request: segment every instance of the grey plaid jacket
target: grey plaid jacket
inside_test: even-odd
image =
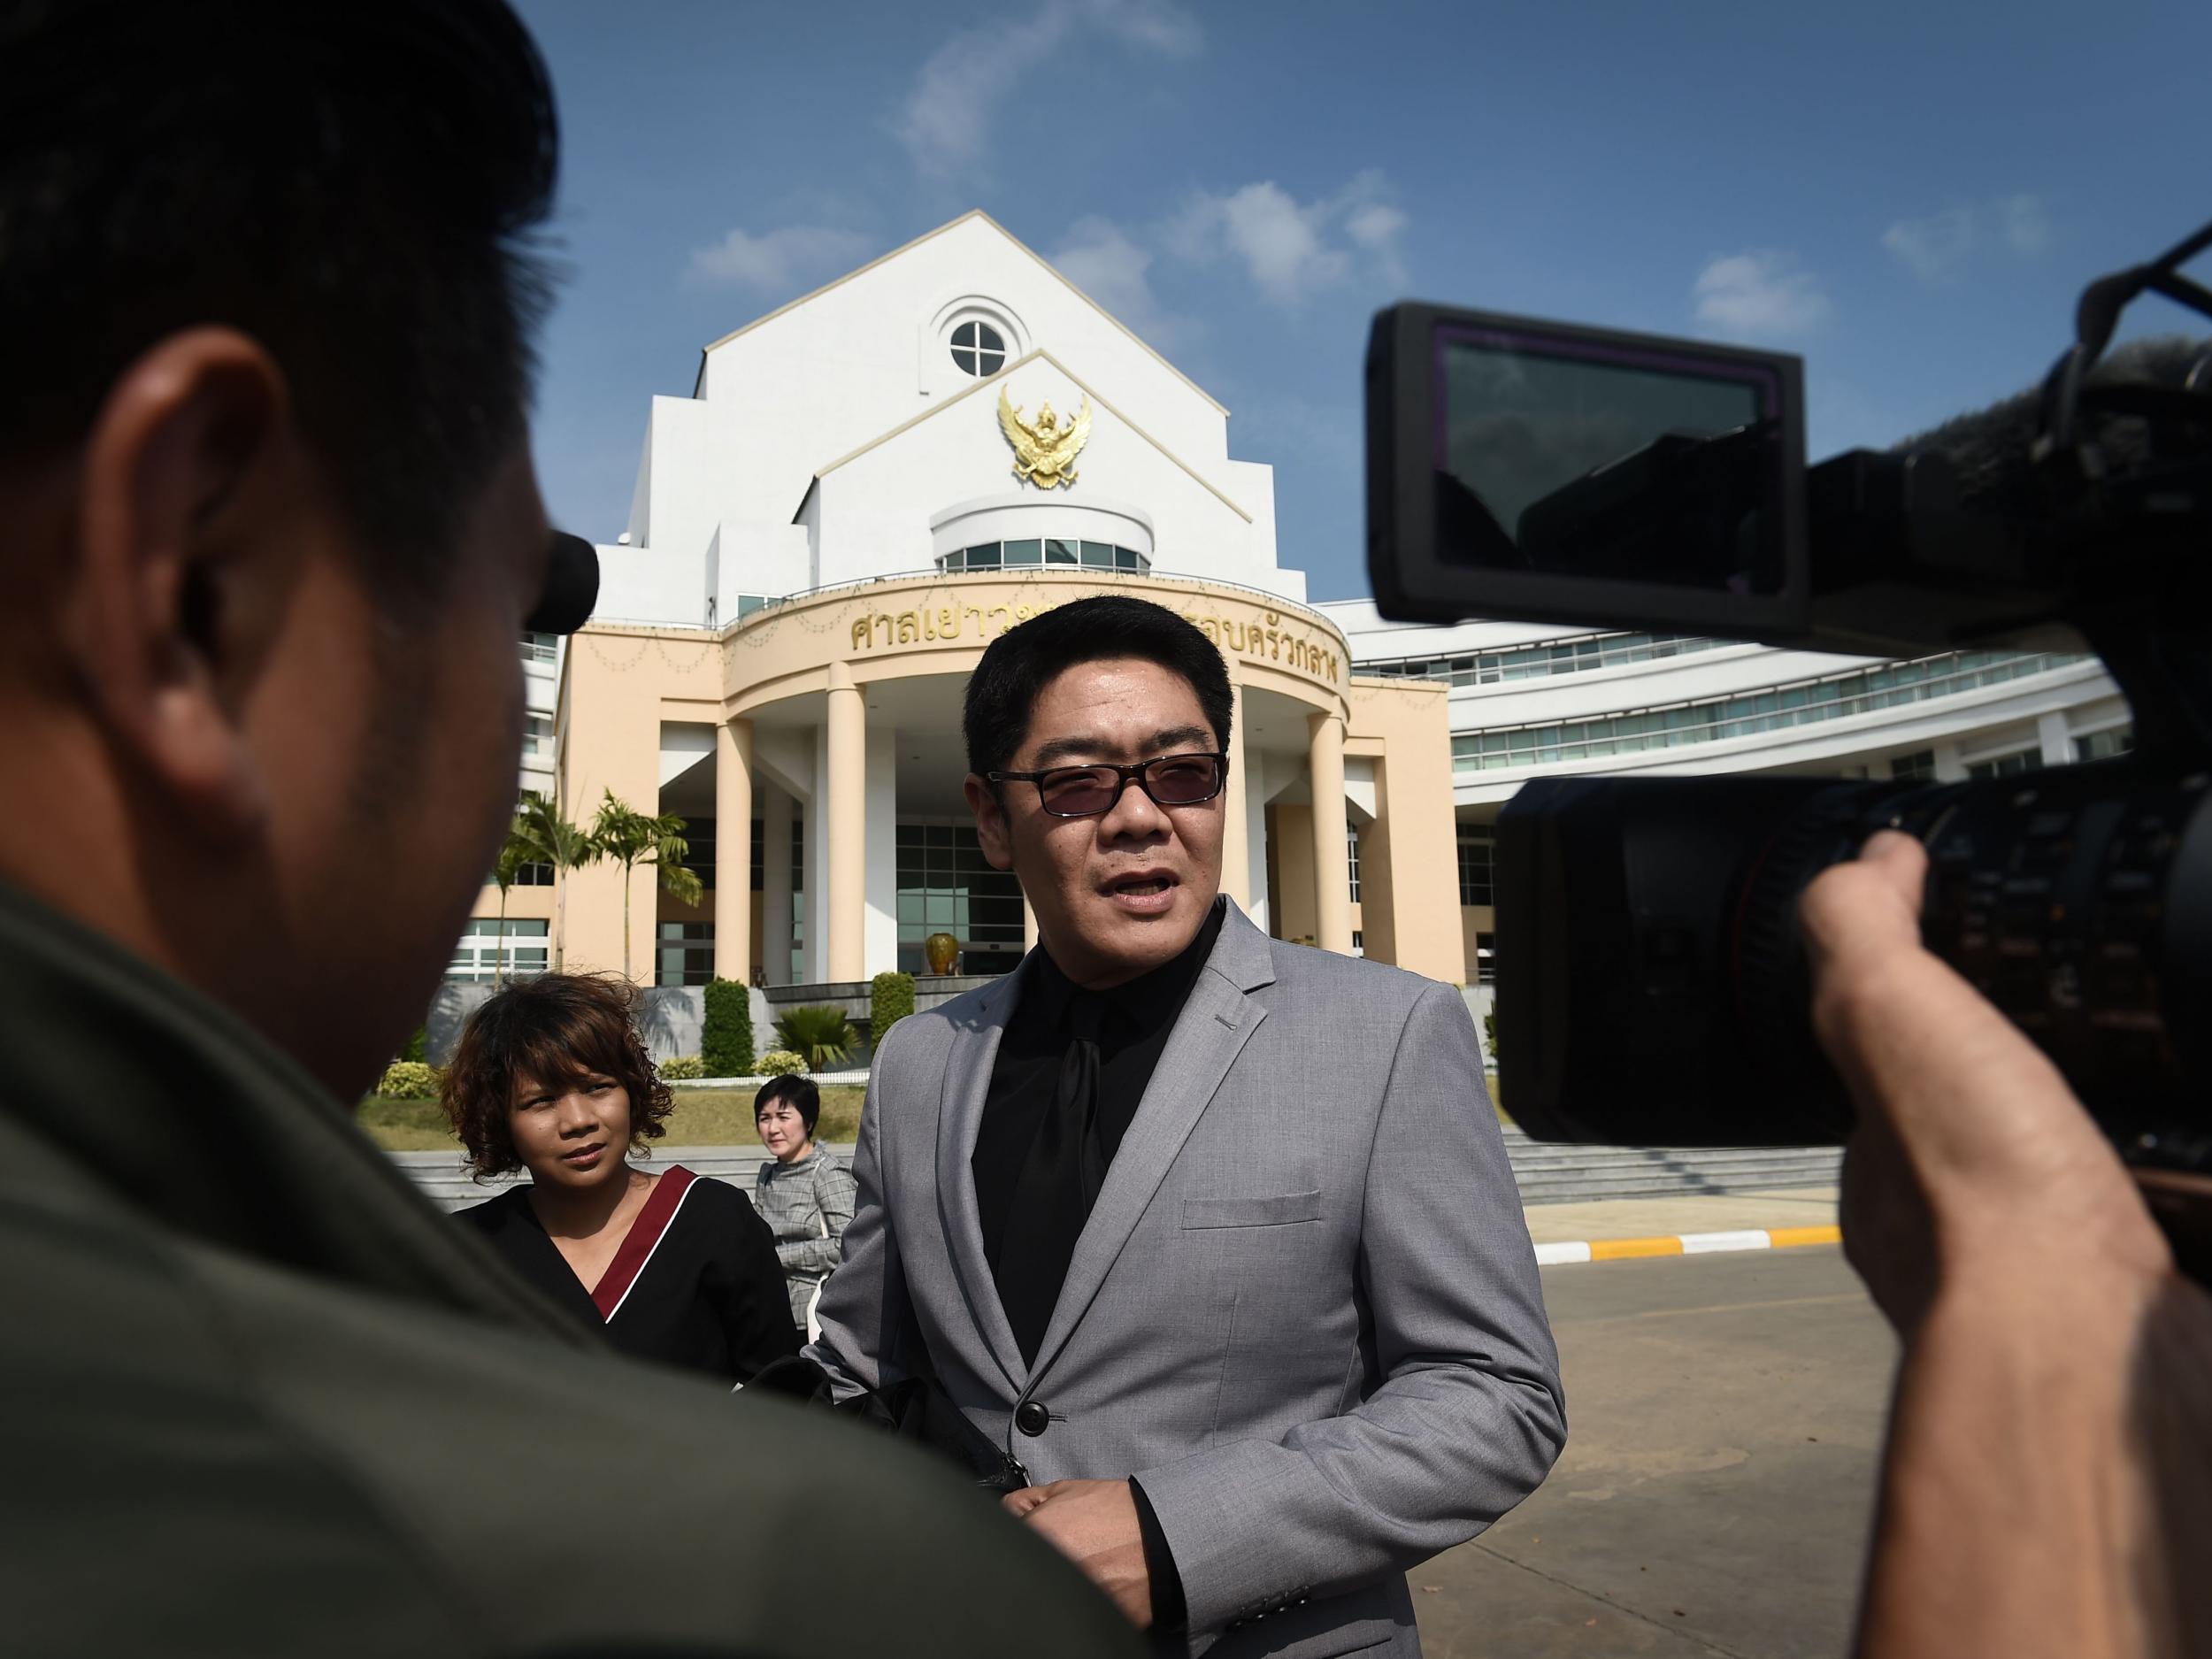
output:
[[[794,1322],[803,1333],[810,1303],[838,1263],[843,1234],[855,1212],[856,1178],[835,1156],[818,1142],[808,1156],[786,1165],[773,1161],[763,1165],[757,1173],[755,1208],[772,1228],[785,1273]]]

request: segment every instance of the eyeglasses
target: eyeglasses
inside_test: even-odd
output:
[[[1110,764],[1050,769],[1040,772],[994,772],[985,774],[990,782],[1027,781],[1036,784],[1044,812],[1056,817],[1078,818],[1101,815],[1111,810],[1133,781],[1158,806],[1171,807],[1198,804],[1218,796],[1225,782],[1228,758],[1223,752],[1169,755],[1129,765]]]

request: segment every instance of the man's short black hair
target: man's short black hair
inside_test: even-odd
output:
[[[196,325],[228,325],[257,340],[286,373],[296,419],[385,580],[434,593],[464,515],[524,428],[534,368],[530,343],[549,287],[527,236],[549,211],[557,170],[557,127],[549,79],[527,32],[499,0],[0,0],[0,459],[74,446],[127,365],[168,334]]]
[[[801,1116],[807,1135],[811,1139],[818,1121],[820,1104],[818,1086],[810,1079],[798,1074],[787,1074],[771,1078],[756,1094],[756,1122],[771,1104],[780,1102],[787,1102]]]
[[[1229,746],[1234,702],[1226,667],[1217,649],[1196,626],[1157,603],[1123,595],[1101,595],[1060,604],[1007,631],[988,646],[965,691],[964,731],[970,770],[979,775],[1006,768],[1027,734],[1035,703],[1046,685],[1063,671],[1084,662],[1132,657],[1154,663],[1180,676],[1191,686],[1222,750]]]

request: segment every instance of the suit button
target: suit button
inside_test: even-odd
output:
[[[1049,1420],[1049,1412],[1042,1403],[1034,1400],[1023,1402],[1016,1411],[1014,1418],[1016,1427],[1024,1434],[1033,1438],[1041,1436],[1046,1432]]]

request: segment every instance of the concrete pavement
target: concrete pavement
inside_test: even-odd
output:
[[[1833,1247],[1690,1259],[1677,1258],[1547,1268],[1542,1283],[1562,1357],[1570,1443],[1548,1484],[1486,1533],[1408,1575],[1429,1659],[1604,1659],[1632,1654],[1663,1659],[1831,1659],[1847,1651],[1895,1351],[1889,1332]]]

